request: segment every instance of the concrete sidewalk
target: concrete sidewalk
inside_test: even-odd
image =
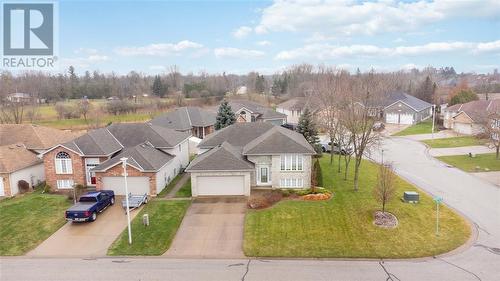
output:
[[[436,132],[435,131],[434,136],[431,134],[424,134],[410,135],[404,136],[402,137],[406,138],[419,141],[424,140],[428,140],[434,138],[434,139],[445,138],[449,138],[463,136],[451,130],[441,130],[443,131]]]
[[[459,155],[466,155],[470,153],[475,154],[495,153],[494,149],[486,147],[487,146],[466,146],[464,147],[442,148],[433,148],[429,149],[429,154],[434,157],[444,156]]]

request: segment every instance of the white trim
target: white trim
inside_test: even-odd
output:
[[[123,144],[109,131],[108,127],[105,128],[108,133],[119,143],[122,148],[124,148]]]
[[[84,154],[78,152],[63,145],[63,144],[59,144],[49,149],[44,152],[39,154],[40,156],[41,157],[51,151],[59,147],[62,147],[71,151],[80,156],[84,156]],[[75,144],[76,147],[80,150],[78,146]]]

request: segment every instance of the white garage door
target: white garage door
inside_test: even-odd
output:
[[[197,176],[197,187],[199,196],[222,195],[244,195],[245,191],[244,176]]]
[[[458,133],[463,134],[471,135],[472,133],[472,128],[470,124],[462,123],[454,123],[453,128],[454,131]]]
[[[412,124],[413,122],[413,115],[411,114],[400,114],[400,118],[399,120],[400,122],[398,123],[403,124]]]
[[[386,123],[393,124],[397,124],[398,122],[398,114],[389,113],[387,114],[386,115]]]
[[[128,192],[136,195],[143,194],[150,194],[149,187],[149,177],[127,177],[128,188]],[[122,177],[103,177],[102,179],[103,185],[103,189],[108,190],[113,190],[116,195],[125,195],[125,191],[124,178]]]

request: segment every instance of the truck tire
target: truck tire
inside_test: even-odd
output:
[[[93,212],[89,220],[90,221],[92,222],[96,220],[97,216],[97,213],[95,212]]]
[[[115,201],[115,199],[113,196],[110,201],[110,205],[114,205]]]

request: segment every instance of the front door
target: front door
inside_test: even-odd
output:
[[[86,172],[86,176],[87,186],[95,185],[96,183],[96,181],[95,172],[94,172],[90,170],[97,166],[100,164],[99,158],[85,158]]]
[[[257,175],[257,184],[260,185],[269,185],[271,182],[270,170],[268,166],[258,166]]]

